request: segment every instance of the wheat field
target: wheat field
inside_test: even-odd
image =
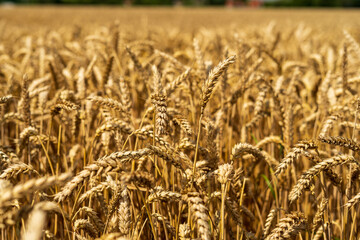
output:
[[[259,10],[247,9],[168,9],[164,8],[48,7],[0,8],[0,217],[1,239],[39,240],[44,239],[221,239],[255,239],[344,240],[360,238],[360,164],[359,160],[360,102],[360,12],[356,10],[302,9]]]

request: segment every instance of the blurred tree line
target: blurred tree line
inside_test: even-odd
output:
[[[100,4],[104,5],[111,4],[116,5],[114,4],[125,5],[123,4],[132,5],[174,5],[178,4],[187,5],[225,5],[228,0],[0,0],[0,3],[11,2],[11,3],[20,4]],[[263,2],[265,6],[279,6],[302,7],[300,6],[309,7],[360,7],[360,0],[256,0],[262,2]],[[252,0],[236,0],[243,3],[254,1]]]
[[[272,6],[282,6],[301,7],[301,6],[308,7],[360,7],[360,0],[281,0],[277,1],[273,1],[266,3],[265,4],[265,5]]]

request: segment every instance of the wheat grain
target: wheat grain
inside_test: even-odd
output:
[[[298,232],[302,231],[306,229],[307,219],[305,218],[303,213],[295,212],[290,214],[285,215],[285,217],[281,219],[274,229],[271,232],[265,239],[268,240],[272,239],[273,240],[279,240],[293,238],[298,234]]]
[[[313,167],[308,170],[304,173],[302,175],[298,181],[289,194],[289,198],[290,202],[292,202],[298,199],[302,193],[302,191],[306,188],[310,186],[310,183],[313,178],[322,171],[328,169],[329,169],[335,166],[340,165],[351,162],[356,163],[358,162],[354,159],[354,157],[347,155],[340,155],[325,160],[317,164]]]

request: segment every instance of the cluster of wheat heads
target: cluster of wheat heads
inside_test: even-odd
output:
[[[352,34],[344,30],[341,41],[336,43],[302,25],[284,28],[271,24],[264,27],[220,32],[204,29],[190,33],[168,33],[155,28],[136,34],[123,30],[115,23],[108,26],[84,31],[81,26],[70,27],[65,31],[28,32],[3,30],[0,41],[0,105],[1,109],[0,184],[0,226],[2,239],[272,239],[355,239],[359,237],[360,170],[358,153],[360,149],[357,139],[360,127],[360,103],[358,98],[360,47]]]

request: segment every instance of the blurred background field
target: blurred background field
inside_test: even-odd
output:
[[[48,29],[80,26],[85,29],[112,23],[116,20],[121,27],[130,31],[134,31],[133,27],[136,26],[136,31],[150,27],[166,29],[167,27],[184,31],[197,30],[202,27],[212,29],[216,28],[223,29],[243,29],[248,27],[265,26],[271,21],[277,24],[279,28],[303,24],[311,26],[315,30],[323,34],[330,33],[332,38],[336,39],[337,36],[341,36],[343,28],[352,31],[358,31],[360,23],[360,11],[356,9],[284,9],[283,8],[271,9],[233,8],[177,8],[161,7],[151,8],[139,7],[135,8],[102,6],[22,6],[4,7],[0,7],[0,22],[6,23],[6,28],[10,31],[16,28],[21,28],[21,31],[42,31]]]
[[[176,5],[199,6],[211,5],[244,6],[258,7],[263,6],[286,6],[297,7],[301,6],[310,7],[360,7],[360,0],[11,0],[13,1],[0,0],[0,3],[13,4],[100,4],[104,5],[108,4],[117,5]]]

